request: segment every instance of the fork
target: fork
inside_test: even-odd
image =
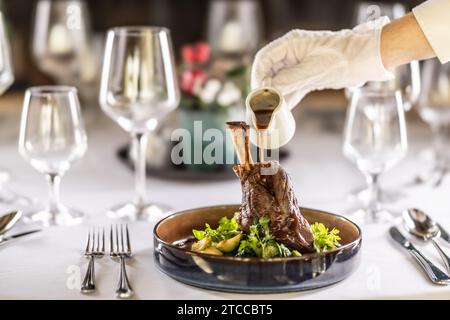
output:
[[[105,253],[105,232],[103,228],[101,238],[100,236],[100,231],[99,227],[90,229],[88,233],[87,242],[85,250],[85,256],[89,258],[89,262],[85,277],[82,283],[81,288],[81,293],[91,293],[95,291],[95,269],[94,271],[95,258],[102,258]]]
[[[135,294],[129,282],[126,271],[126,267],[125,260],[132,257],[128,225],[122,226],[115,225],[115,229],[111,225],[110,234],[110,255],[112,259],[119,258],[120,262],[120,269],[119,280],[116,292],[116,296],[119,298],[129,298]],[[125,238],[124,240],[124,229],[125,231]]]

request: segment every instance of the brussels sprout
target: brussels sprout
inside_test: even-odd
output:
[[[238,247],[240,242],[242,238],[242,234],[241,233],[229,239],[226,239],[219,242],[216,246],[217,249],[224,253],[228,253],[233,251]]]
[[[192,244],[191,249],[191,250],[196,251],[202,251],[206,249],[211,246],[212,241],[211,240],[209,237],[204,237],[203,239],[196,242]]]
[[[292,250],[291,253],[293,257],[299,257],[303,255],[298,251],[296,250]]]
[[[214,247],[210,247],[203,250],[199,252],[213,255],[223,255],[223,253],[221,251]]]
[[[279,249],[276,244],[270,244],[266,246],[265,246],[262,251],[262,257],[265,258],[271,258],[276,257],[280,255]]]

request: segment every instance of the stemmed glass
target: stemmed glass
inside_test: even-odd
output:
[[[36,4],[34,21],[34,25],[32,43],[32,53],[39,69],[53,77],[58,83],[71,84],[77,84],[87,82],[91,82],[95,76],[96,71],[95,62],[91,45],[89,16],[85,1],[79,0],[64,0],[60,1],[44,0],[39,0]]]
[[[117,206],[109,210],[107,214],[109,217],[145,220],[154,220],[171,211],[169,206],[160,204],[148,203],[146,197],[146,161],[147,139],[148,134],[156,129],[159,123],[168,113],[176,108],[180,99],[170,34],[167,28],[145,27],[120,27],[109,30],[107,36],[99,99],[102,110],[132,136],[135,164],[135,181],[136,195],[133,202]]]
[[[74,87],[60,86],[42,86],[27,89],[24,98],[19,140],[19,153],[38,171],[44,174],[49,184],[50,200],[48,207],[44,209],[35,209],[26,214],[26,221],[40,223],[46,226],[53,225],[71,225],[80,223],[83,214],[76,210],[67,208],[60,203],[59,194],[59,187],[61,178],[70,167],[72,163],[82,157],[87,149],[87,141],[76,90]]]
[[[250,55],[257,50],[262,40],[262,11],[259,2],[254,0],[240,0],[236,1],[220,0],[215,0],[210,2],[208,11],[207,34],[208,42],[211,46],[214,55],[219,56],[230,56],[243,57],[246,55]]]
[[[10,49],[10,45],[6,34],[4,20],[3,15],[0,11],[0,96],[11,86],[14,81],[14,78],[12,65]]]
[[[379,199],[379,176],[393,167],[406,155],[407,147],[407,138],[406,127],[401,95],[400,91],[376,91],[366,88],[362,88],[355,90],[348,110],[344,134],[343,152],[346,157],[356,164],[359,170],[365,175],[370,195],[366,208],[356,211],[354,218],[373,222],[388,221],[395,217],[394,213],[381,207]]]
[[[368,89],[380,92],[398,90],[401,92],[404,110],[408,112],[418,100],[421,89],[421,84],[420,67],[418,61],[412,61],[411,63],[397,67],[392,71],[396,79],[380,82],[367,82],[365,85]],[[391,20],[399,18],[405,15],[407,10],[404,4],[397,2],[389,3],[374,1],[363,1],[356,4],[353,20],[353,24],[359,24],[384,16],[388,16]],[[397,200],[403,196],[402,192],[384,189],[380,191],[380,202],[389,202]],[[351,195],[354,199],[365,202],[370,197],[370,190],[362,188],[357,188]],[[346,92],[349,99],[354,89],[350,87]]]
[[[417,176],[416,180],[426,182],[431,178],[435,177],[434,186],[439,186],[450,169],[450,162],[448,148],[448,140],[449,142],[448,132],[450,124],[450,66],[447,64],[442,65],[437,59],[433,59],[424,62],[422,72],[422,84],[423,90],[419,99],[418,108],[420,117],[430,126],[433,133],[432,156],[433,162],[430,173],[424,177]]]
[[[0,11],[0,95],[4,94],[7,89],[11,86],[14,81],[14,77],[11,57],[10,46],[5,29],[3,14]],[[6,186],[10,179],[10,174],[7,169],[1,168],[0,171],[0,201],[2,204],[13,205],[25,205],[31,202],[29,198],[21,196],[10,190]]]

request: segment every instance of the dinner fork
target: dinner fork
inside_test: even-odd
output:
[[[89,262],[85,277],[82,283],[81,288],[81,293],[91,293],[95,291],[95,269],[94,271],[95,258],[102,258],[105,253],[105,233],[103,227],[101,237],[100,234],[100,230],[98,227],[90,229],[88,233],[87,242],[85,250],[85,256],[89,258]]]
[[[116,296],[119,298],[128,298],[134,295],[134,292],[129,282],[126,271],[126,267],[125,260],[131,258],[132,256],[128,225],[122,226],[115,225],[115,229],[111,225],[110,234],[110,255],[112,259],[119,258],[120,262],[120,269],[119,280],[116,292]],[[125,239],[124,236],[124,230],[125,232]]]

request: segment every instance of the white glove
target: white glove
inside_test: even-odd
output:
[[[337,32],[319,31],[293,30],[280,38],[275,40],[264,47],[257,53],[252,66],[251,85],[253,89],[266,85],[270,85],[278,89],[283,95],[286,100],[287,107],[293,109],[307,93],[314,90],[329,89],[337,89],[361,85],[367,81],[383,81],[393,79],[393,74],[386,70],[382,63],[380,52],[380,38],[382,27],[390,21],[386,16],[360,25],[351,30],[342,30]]]

